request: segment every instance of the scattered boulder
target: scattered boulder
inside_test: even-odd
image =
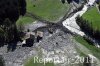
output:
[[[35,38],[35,36],[30,34],[30,38],[27,38],[26,40],[26,44],[21,45],[24,47],[29,47],[33,46]]]
[[[37,31],[37,37],[36,41],[39,42],[41,39],[42,41],[43,36],[43,32],[41,31]]]

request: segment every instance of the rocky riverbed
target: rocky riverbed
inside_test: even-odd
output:
[[[42,58],[52,59],[55,58],[59,60],[55,61],[56,64],[57,62],[57,66],[83,66],[83,62],[82,64],[74,64],[74,65],[70,63],[66,62],[68,61],[60,62],[64,59],[62,58],[66,59],[71,58],[75,60],[75,58],[79,57],[79,54],[76,49],[76,43],[78,43],[73,40],[73,36],[68,32],[70,31],[67,31],[67,28],[66,31],[62,31],[66,28],[62,29],[64,28],[63,27],[56,25],[58,26],[51,25],[50,24],[48,28],[48,24],[40,22],[35,22],[37,23],[34,23],[25,27],[25,31],[27,31],[27,29],[30,29],[31,32],[39,31],[43,32],[43,38],[39,43],[35,42],[37,43],[33,43],[35,44],[31,47],[22,47],[22,43],[18,43],[18,45],[15,51],[11,52],[7,52],[7,45],[4,46],[0,48],[0,55],[2,55],[4,59],[5,63],[6,66],[24,66],[24,65],[29,58],[36,56],[38,56]],[[51,32],[50,34],[49,28],[53,30],[52,34]],[[96,66],[95,64],[94,66]]]
[[[59,28],[53,28],[55,27],[51,28],[54,29],[52,34],[51,35],[48,31],[48,28],[44,27],[45,28],[38,28],[37,31],[41,31],[45,34],[43,34],[43,39],[38,43],[33,43],[35,44],[31,47],[22,47],[20,42],[19,46],[17,46],[16,50],[12,52],[7,52],[7,45],[4,45],[6,46],[0,48],[0,55],[2,55],[4,59],[5,63],[6,66],[23,66],[24,62],[25,64],[26,59],[27,59],[34,56],[39,56],[40,52],[41,49],[42,56],[40,57],[45,58],[61,57],[59,58],[63,57],[67,57],[66,58],[70,57],[74,57],[78,55],[74,46],[74,43],[72,39],[72,35],[68,33],[66,33]]]

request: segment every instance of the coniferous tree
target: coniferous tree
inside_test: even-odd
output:
[[[61,0],[61,1],[64,5],[65,1],[65,0]]]
[[[18,38],[18,34],[16,24],[16,22],[21,14],[23,17],[26,12],[26,1],[24,0],[0,0],[0,27],[3,31],[4,29],[4,34],[3,34],[5,39],[7,42],[11,42],[13,38],[13,42],[14,41],[16,40],[17,42]]]
[[[78,16],[76,19],[77,24],[79,25],[82,31],[84,31],[87,36],[90,36],[87,38],[91,38],[99,42],[100,42],[100,31],[97,27],[95,30],[92,26],[92,21],[91,23],[87,21],[89,20],[84,20],[83,18]]]

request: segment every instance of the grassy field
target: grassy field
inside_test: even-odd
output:
[[[94,7],[92,8],[86,12],[83,16],[83,18],[87,20],[91,23],[92,23],[94,29],[99,29],[100,31],[99,27],[100,29],[100,14],[97,9],[98,8]]]
[[[100,48],[96,48],[96,47],[90,44],[85,40],[81,37],[80,36],[76,36],[78,37],[74,37],[76,38],[74,39],[83,45],[90,50],[91,53],[100,60]]]
[[[55,21],[62,17],[63,16],[64,16],[68,9],[69,5],[66,3],[67,4],[62,4],[60,0],[26,0],[27,2],[27,12],[30,12],[38,16],[39,16],[44,19],[51,21]]]
[[[62,4],[60,0],[26,0],[27,4],[27,12],[31,12],[31,13],[36,15],[46,20],[51,21],[55,21],[60,19],[58,18],[62,18],[60,17],[64,16],[68,9],[69,5],[66,3],[67,4]],[[22,24],[26,24],[31,23],[35,21],[35,19],[32,19],[34,18],[23,16],[25,17],[20,17],[17,21],[17,25]]]
[[[25,17],[21,17],[17,20],[16,24],[18,25],[22,24],[23,25],[31,23],[35,21],[35,19],[29,17],[23,16]]]
[[[100,14],[95,6],[94,7],[90,9],[82,16],[83,18],[84,19],[88,20],[91,25],[92,23],[92,27],[95,29],[96,29],[100,30]],[[97,48],[89,43],[81,37],[77,36],[79,37],[75,37],[76,40],[83,45],[88,48],[91,52],[92,54],[93,52],[93,55],[99,59],[100,59],[100,49]]]

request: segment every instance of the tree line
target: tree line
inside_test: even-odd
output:
[[[96,29],[93,28],[92,22],[90,22],[87,20],[83,19],[83,18],[78,16],[76,19],[77,24],[78,24],[83,32],[85,32],[85,34],[89,37],[87,38],[92,38],[92,39],[97,41],[98,43],[100,40],[100,30],[98,28]]]
[[[0,46],[2,46],[6,43],[9,44],[15,42],[16,43],[19,39],[19,34],[16,26],[16,22],[19,18],[19,16],[24,16],[26,12],[26,1],[24,0],[0,0]]]
[[[81,0],[62,0],[61,1],[63,4],[67,1],[69,4],[73,2],[77,2],[75,3],[79,4]],[[84,3],[87,3],[87,0],[82,0]]]

